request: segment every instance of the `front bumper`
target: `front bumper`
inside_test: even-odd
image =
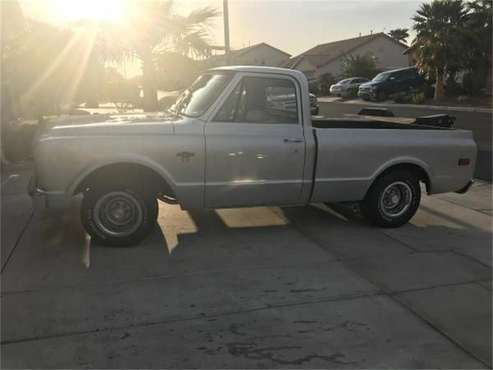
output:
[[[52,210],[64,210],[69,203],[67,200],[66,194],[62,192],[52,192],[46,191],[38,186],[35,176],[32,176],[29,182],[28,187],[28,193],[32,198],[36,208],[46,208]]]
[[[31,177],[28,184],[28,190],[27,188],[28,194],[32,197],[39,196],[43,194],[44,192],[43,190],[37,187],[36,180],[35,176],[31,176]]]
[[[369,90],[359,90],[357,94],[358,96],[358,97],[362,98],[366,100],[371,100],[375,99],[375,95],[373,91]]]
[[[319,106],[318,104],[316,105],[312,105],[310,106],[311,114],[312,115],[318,115],[319,113]]]

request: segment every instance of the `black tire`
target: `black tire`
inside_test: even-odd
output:
[[[128,246],[137,244],[149,235],[156,223],[158,212],[158,205],[157,200],[154,195],[146,195],[145,191],[139,190],[137,186],[108,185],[106,186],[98,186],[85,193],[81,207],[81,217],[82,223],[86,231],[96,243],[108,246]],[[108,212],[115,209],[114,204],[126,206],[115,210],[119,212],[115,217],[115,212]],[[123,219],[123,226],[118,224],[118,217]],[[122,217],[128,217],[130,214],[130,219],[127,223]]]
[[[401,226],[407,223],[415,214],[419,206],[421,197],[421,191],[418,179],[416,175],[409,171],[398,170],[383,175],[375,180],[368,192],[364,200],[360,205],[363,215],[373,224],[382,227],[389,228],[393,228]],[[395,199],[399,199],[399,203],[394,206]]]

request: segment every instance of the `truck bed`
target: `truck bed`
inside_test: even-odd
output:
[[[411,118],[387,117],[364,116],[354,115],[356,117],[340,118],[312,117],[312,125],[314,128],[327,129],[333,128],[362,129],[385,129],[408,130],[452,130],[449,128],[434,126],[429,126],[415,123],[415,119]]]

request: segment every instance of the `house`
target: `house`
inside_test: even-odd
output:
[[[228,58],[224,55],[213,56],[207,60],[209,67],[227,65],[256,65],[275,66],[279,66],[286,62],[291,56],[291,55],[266,43],[262,42],[262,43],[257,44],[240,49],[230,51]]]
[[[384,33],[378,33],[369,35],[322,44],[319,45],[287,61],[283,66],[287,68],[297,69],[305,73],[310,82],[318,81],[323,76],[329,74],[336,78],[341,77],[343,62],[345,56],[370,54],[375,57],[377,68],[381,70],[387,70],[409,66],[410,62],[409,56],[404,54],[408,46],[392,38]]]

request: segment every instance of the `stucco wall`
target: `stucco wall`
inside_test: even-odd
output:
[[[370,53],[377,58],[377,67],[382,70],[387,70],[410,66],[408,56],[403,54],[406,49],[402,46],[385,37],[379,37],[364,45],[352,52],[351,54],[355,56]],[[317,70],[318,77],[324,74],[329,73],[335,76],[340,76],[342,72],[342,66],[343,58],[341,57],[326,65]]]
[[[234,57],[233,63],[239,65],[257,65],[274,66],[278,66],[289,58],[286,54],[264,45],[261,45],[239,56]]]
[[[316,82],[317,78],[318,80],[317,70],[310,62],[305,59],[302,59],[298,65],[294,68],[304,73],[310,83],[312,82]]]

